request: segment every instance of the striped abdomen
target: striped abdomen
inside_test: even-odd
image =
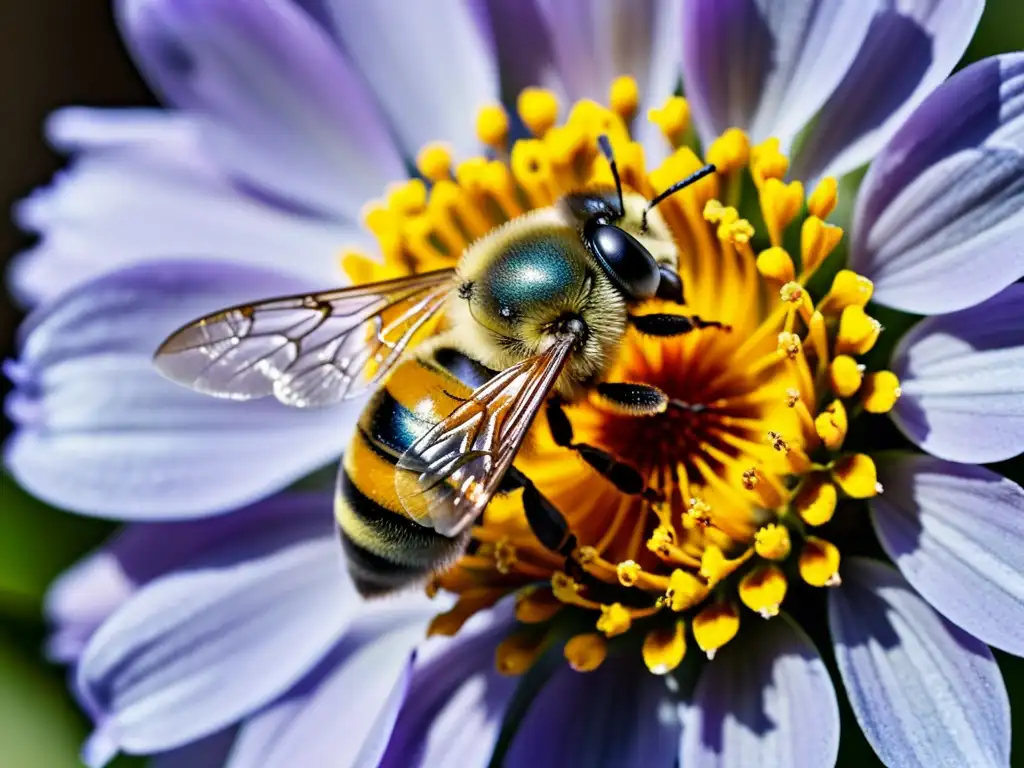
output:
[[[457,558],[464,546],[464,538],[451,539],[412,520],[401,506],[395,487],[396,464],[404,451],[458,405],[456,398],[465,398],[492,374],[462,354],[446,347],[438,347],[403,360],[366,406],[360,418],[357,430],[343,459],[335,502],[335,512],[350,573],[359,592],[365,596],[384,594],[418,580]]]

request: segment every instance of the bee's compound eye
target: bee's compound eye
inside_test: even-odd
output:
[[[585,228],[584,235],[593,251],[614,281],[630,296],[635,299],[646,299],[655,296],[660,282],[660,274],[658,265],[647,249],[633,236],[619,227],[609,224],[595,223]]]

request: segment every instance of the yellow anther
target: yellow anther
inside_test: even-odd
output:
[[[780,141],[776,138],[770,138],[760,144],[752,147],[750,167],[755,184],[760,188],[768,178],[782,179],[788,170],[789,160],[779,151]]]
[[[778,615],[780,607],[785,597],[787,589],[787,580],[783,572],[778,566],[766,564],[756,567],[744,576],[740,582],[738,589],[740,599],[748,608],[767,619]]]
[[[818,184],[807,201],[808,209],[811,215],[825,220],[833,211],[837,202],[837,180],[833,177],[824,177]]]
[[[503,595],[503,591],[482,587],[470,588],[462,593],[457,601],[449,610],[434,617],[427,628],[427,636],[454,636],[461,628],[469,618],[479,611],[489,607],[499,600]]]
[[[831,387],[834,392],[841,397],[849,397],[856,393],[861,385],[863,377],[862,366],[851,357],[847,355],[840,355],[830,362],[829,370]]]
[[[613,81],[609,93],[609,100],[610,108],[624,120],[628,121],[635,115],[639,101],[639,90],[636,80],[629,76],[620,76]]]
[[[675,545],[676,538],[674,530],[669,526],[662,524],[655,528],[647,542],[647,547],[650,551],[667,556],[669,548]]]
[[[754,234],[753,226],[745,219],[740,218],[735,208],[728,206],[723,206],[718,200],[712,199],[706,203],[703,212],[703,218],[710,223],[718,225],[717,236],[720,241],[734,243],[747,243]]]
[[[726,222],[730,223],[738,218],[738,214],[734,208],[724,206],[716,199],[711,199],[706,202],[702,215],[704,219],[710,223],[715,224]]]
[[[862,306],[851,305],[845,308],[841,315],[836,341],[836,354],[863,355],[873,347],[882,329],[881,323],[867,315]]]
[[[791,543],[789,532],[785,525],[770,523],[759,529],[755,535],[755,550],[758,556],[769,560],[780,561],[786,559],[790,553]]]
[[[836,508],[838,497],[836,487],[822,475],[812,475],[807,478],[798,492],[793,502],[794,509],[801,519],[809,525],[814,526],[820,526],[831,520]]]
[[[724,174],[731,173],[742,168],[747,164],[750,154],[749,139],[743,131],[737,128],[730,128],[712,142],[706,154],[708,162],[716,166],[718,173]]]
[[[585,545],[577,548],[573,553],[573,557],[580,565],[586,565],[592,563],[600,555],[595,547],[589,545]]]
[[[435,182],[451,178],[452,168],[452,155],[450,150],[446,145],[439,143],[433,143],[426,146],[419,152],[416,163],[419,171],[423,176]]]
[[[482,143],[499,151],[506,149],[509,135],[509,121],[507,113],[501,105],[494,104],[482,107],[477,113],[476,126],[476,135]]]
[[[516,619],[521,622],[527,624],[543,623],[551,619],[564,607],[564,603],[556,598],[551,589],[547,587],[534,588],[517,595],[515,610]]]
[[[861,392],[861,402],[867,412],[879,414],[888,412],[892,409],[902,393],[899,380],[895,374],[889,371],[881,371],[868,374],[865,378]]]
[[[483,195],[486,191],[483,180],[488,161],[481,157],[474,157],[458,163],[455,169],[455,176],[458,184],[470,194],[476,196]]]
[[[701,557],[700,575],[705,579],[709,588],[713,588],[722,580],[729,576],[752,556],[754,550],[750,549],[732,560],[726,558],[721,548],[714,544],[709,543],[705,547]]]
[[[808,537],[799,557],[799,568],[800,574],[804,581],[812,586],[820,587],[829,586],[838,586],[841,582],[839,575],[840,555],[838,548],[828,541],[815,537]]]
[[[535,627],[531,627],[511,635],[500,642],[495,651],[496,667],[500,674],[508,676],[518,676],[528,671],[533,665],[545,648],[546,634]]]
[[[570,638],[564,646],[564,655],[571,668],[578,672],[588,672],[596,670],[604,661],[607,656],[608,649],[606,639],[598,633],[585,633]]]
[[[767,279],[780,283],[786,283],[793,280],[795,276],[794,264],[790,256],[783,248],[773,246],[763,251],[758,255],[756,265],[760,274]]]
[[[698,498],[691,498],[685,512],[686,518],[692,521],[701,527],[705,527],[711,524],[712,520],[711,516],[712,508],[707,502]]]
[[[624,121],[616,113],[592,100],[582,99],[573,105],[567,119],[567,124],[578,126],[587,132],[592,140],[602,133],[607,134],[613,143],[617,140],[628,140],[629,134]]]
[[[868,456],[864,454],[851,454],[837,459],[832,466],[832,472],[833,478],[838,485],[848,496],[858,499],[864,499],[872,497],[881,492],[874,461]]]
[[[873,284],[871,280],[850,270],[840,270],[834,278],[830,291],[821,302],[820,311],[826,314],[836,314],[851,306],[864,307],[871,298],[873,291]]]
[[[496,569],[500,574],[507,574],[511,572],[518,561],[517,551],[514,545],[505,537],[495,543],[493,555]]]
[[[675,569],[670,576],[668,589],[665,594],[665,601],[672,610],[678,612],[686,610],[696,605],[708,595],[708,587],[692,574],[681,569]]]
[[[815,430],[824,445],[830,450],[837,450],[842,444],[846,437],[848,426],[847,411],[840,400],[834,400],[818,416],[815,420]]]
[[[553,574],[551,580],[551,586],[553,594],[560,602],[568,604],[578,604],[579,600],[580,586],[577,582],[563,572],[558,571]]]
[[[787,282],[780,288],[780,297],[782,301],[793,304],[799,304],[803,302],[805,297],[805,292],[803,288],[799,283],[793,282]]]
[[[631,587],[635,585],[642,570],[638,564],[632,560],[627,560],[619,563],[616,567],[616,571],[619,582],[626,587]]]
[[[642,656],[647,667],[655,675],[667,674],[677,668],[684,658],[686,650],[685,623],[678,619],[670,626],[652,630],[645,637],[642,648]]]
[[[613,603],[612,605],[601,605],[601,614],[596,623],[596,628],[607,637],[613,637],[626,633],[630,628],[633,621],[629,612],[621,603]]]
[[[758,470],[755,468],[749,468],[743,472],[742,481],[745,489],[749,491],[754,490],[759,484],[761,480]]]
[[[720,602],[708,606],[701,610],[693,619],[692,626],[695,641],[709,659],[713,659],[718,650],[734,638],[738,631],[740,622],[739,613],[735,605],[730,602]]]
[[[798,181],[787,183],[775,178],[766,178],[760,190],[760,201],[762,212],[771,242],[775,246],[781,245],[785,230],[800,211],[803,201],[803,184]]]
[[[735,244],[747,244],[756,232],[750,222],[745,219],[740,218],[719,229],[718,233],[719,239]]]
[[[421,212],[425,209],[427,200],[427,192],[425,184],[420,179],[412,179],[405,182],[397,183],[389,186],[387,194],[387,203],[392,212],[400,216],[410,216]]]
[[[844,233],[843,229],[837,226],[825,223],[822,219],[810,215],[804,222],[801,229],[801,244],[802,266],[805,274],[809,275],[817,269],[834,250],[841,240]]]
[[[777,351],[792,360],[796,359],[800,353],[802,348],[802,344],[800,338],[796,334],[787,332],[780,332],[777,338]]]
[[[795,407],[800,400],[800,393],[798,389],[792,388],[787,388],[785,395],[786,406],[791,408]]]
[[[649,121],[656,125],[671,146],[678,146],[682,141],[689,125],[690,112],[687,101],[681,96],[672,96],[667,99],[661,107],[649,110],[647,116]]]
[[[536,136],[541,137],[555,124],[558,118],[559,106],[556,96],[549,90],[530,87],[522,90],[517,100],[517,110],[527,128]]]

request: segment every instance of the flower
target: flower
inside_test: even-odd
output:
[[[379,757],[382,765],[487,764],[496,748],[510,764],[834,763],[840,738],[836,693],[808,629],[827,613],[839,672],[866,737],[886,763],[1006,764],[1010,708],[987,643],[1022,655],[1022,488],[979,464],[1016,456],[1024,448],[1020,292],[1024,192],[1020,185],[1024,57],[1011,53],[972,65],[943,84],[974,31],[981,2],[908,3],[899,10],[860,2],[767,4],[750,0],[635,4],[623,15],[606,2],[440,3],[392,16],[384,5],[203,0],[124,0],[119,16],[143,69],[178,111],[166,113],[63,113],[50,132],[81,156],[62,181],[21,205],[20,221],[44,234],[40,247],[17,262],[13,286],[26,301],[45,301],[27,325],[8,408],[20,426],[6,459],[26,488],[63,507],[135,521],[124,536],[53,589],[54,650],[76,664],[76,689],[99,726],[86,754],[97,765],[118,749],[147,753],[183,748],[191,764],[291,764]],[[459,598],[429,624],[434,637],[411,669],[408,654],[428,622],[419,599],[359,608],[322,555],[334,545],[312,498],[273,495],[341,453],[353,412],[310,413],[206,399],[158,380],[148,364],[153,348],[178,323],[236,301],[327,287],[344,265],[359,278],[430,264],[469,238],[447,216],[480,233],[575,186],[609,183],[594,135],[609,133],[627,185],[650,196],[698,166],[690,124],[720,172],[659,205],[682,250],[688,311],[731,324],[659,343],[629,336],[614,376],[660,385],[672,398],[664,414],[643,420],[592,398],[568,411],[576,435],[641,468],[654,493],[643,500],[619,494],[536,427],[521,466],[568,517],[581,545],[570,568],[533,542],[513,497],[494,502],[475,531],[476,549],[432,585]],[[929,315],[887,356],[879,306]],[[849,249],[837,222],[847,186],[834,180],[874,157],[856,200]],[[378,248],[353,225],[361,206],[403,173],[408,158],[425,178],[397,184],[365,216]],[[901,432],[897,453],[876,450],[888,411]],[[526,133],[498,106],[499,75]],[[876,540],[900,570],[863,557]],[[687,98],[671,95],[680,65]],[[490,146],[490,161],[473,158],[478,141]]]

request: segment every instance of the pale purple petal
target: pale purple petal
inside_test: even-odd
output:
[[[876,461],[884,492],[872,500],[872,520],[883,547],[915,589],[945,617],[985,643],[1024,657],[1024,491],[1018,484],[982,467],[948,462],[926,456],[901,454],[881,457]]]
[[[1024,54],[1010,54],[983,60],[964,69],[938,88],[920,105],[873,162],[858,194],[852,246],[851,268],[875,281],[874,300],[909,312],[927,314],[955,311],[982,301],[1024,275]]]
[[[597,670],[587,673],[577,672],[559,659],[559,664],[533,700],[513,738],[504,765],[508,768],[559,768],[570,764],[597,768],[645,768],[673,766],[680,738],[680,720],[664,677],[649,674],[636,653],[610,656]]]
[[[912,441],[930,453],[955,462],[984,463],[1009,459],[1024,451],[1024,312],[1024,284],[1014,284],[980,305],[950,314],[926,318],[903,337],[894,354],[891,367],[902,383],[902,395],[891,414],[896,424]]]
[[[19,225],[41,235],[41,241],[30,251],[17,257],[9,272],[15,294],[27,304],[53,299],[68,289],[112,269],[137,262],[165,259],[208,258],[288,270],[326,288],[344,282],[338,255],[347,246],[372,251],[370,236],[359,228],[288,211],[239,190],[216,167],[199,145],[196,120],[164,112],[75,109],[56,114],[49,129],[59,145],[87,150],[68,169],[58,174],[49,187],[38,189],[14,209]]]
[[[476,8],[483,18],[492,38],[496,62],[500,76],[503,100],[513,105],[519,93],[525,87],[538,86],[547,88],[564,98],[564,87],[558,76],[550,34],[536,0],[476,0]]]
[[[482,17],[471,0],[436,0],[404,4],[400,13],[389,3],[355,3],[348,0],[329,0],[335,31],[352,61],[372,88],[377,99],[390,118],[392,129],[408,155],[413,156],[429,141],[448,141],[460,156],[475,152],[479,144],[475,131],[476,112],[484,105],[495,103],[499,95],[498,76],[490,34],[481,23]]]
[[[245,537],[197,557],[177,571],[150,582],[101,626],[85,650],[77,669],[76,690],[98,725],[93,739],[115,744],[123,751],[144,754],[171,749],[220,730],[282,695],[318,662],[343,633],[360,602],[344,573],[335,538],[327,511],[320,520],[297,522],[290,531],[268,531],[265,535]]]
[[[607,104],[610,84],[619,76],[628,75],[636,79],[641,97],[638,128],[645,129],[648,125],[645,115],[649,107],[658,106],[676,90],[680,62],[679,3],[653,0],[536,0],[546,24],[558,73],[570,102],[585,98]]]
[[[230,728],[174,750],[154,756],[148,763],[148,768],[223,768],[226,759],[231,750],[236,734],[236,729]]]
[[[218,162],[238,178],[317,211],[354,221],[366,200],[379,193],[387,182],[402,178],[406,172],[370,93],[328,35],[312,18],[289,2],[252,2],[248,0],[119,0],[117,7],[122,29],[144,72],[172,103],[194,112],[202,122],[202,137]]]
[[[839,176],[866,163],[880,151],[918,104],[949,75],[961,57],[973,35],[984,8],[984,0],[898,0],[878,3],[878,9],[844,78],[815,117],[806,136],[802,137],[791,171],[795,177],[811,180],[827,175]]]
[[[53,661],[75,662],[95,630],[140,588],[154,579],[176,570],[201,554],[232,543],[237,539],[279,531],[284,533],[311,520],[322,521],[330,516],[333,503],[331,494],[287,493],[260,502],[250,507],[215,517],[183,522],[134,524],[124,528],[99,550],[58,577],[46,595],[44,611],[55,630],[46,647]]]
[[[836,88],[851,65],[877,6],[875,0],[688,0],[683,3],[682,43],[685,90],[700,136],[706,143],[733,126],[749,132],[752,139],[759,142],[773,135],[787,145]]]
[[[683,707],[683,728],[679,751],[680,764],[687,767],[744,768],[751,766],[785,766],[789,768],[815,768],[833,765],[838,755],[840,722],[837,698],[826,667],[810,639],[787,617],[772,619],[752,632],[729,643],[703,670],[692,701]]]
[[[17,479],[34,494],[55,505],[81,512],[135,519],[173,519],[227,511],[262,498],[335,459],[341,453],[358,412],[358,403],[312,414],[266,400],[238,403],[200,395],[163,379],[152,365],[152,355],[162,339],[182,323],[240,301],[307,290],[309,283],[263,270],[222,263],[184,261],[149,263],[119,271],[88,284],[32,316],[25,327],[21,359],[7,370],[17,386],[5,405],[18,429],[6,447],[6,462]]]
[[[378,766],[411,679],[414,647],[424,639],[429,619],[438,609],[420,593],[396,597],[389,613],[372,610],[355,622],[338,645],[305,680],[279,702],[249,720],[242,728],[227,768],[289,768],[296,765],[323,766]]]
[[[876,562],[854,558],[845,560],[842,586],[829,592],[829,617],[837,663],[854,712],[870,744],[885,764],[893,766],[925,765],[947,768],[1008,766],[1010,743],[1010,705],[1000,672],[987,646],[940,617],[909,587],[896,570]]]
[[[461,768],[486,768],[490,761],[508,705],[519,680],[500,675],[495,668],[495,651],[497,644],[515,627],[508,604],[503,604],[492,610],[476,616],[453,638],[437,638],[424,647],[390,741],[378,768],[437,768],[441,766],[457,766]]]

